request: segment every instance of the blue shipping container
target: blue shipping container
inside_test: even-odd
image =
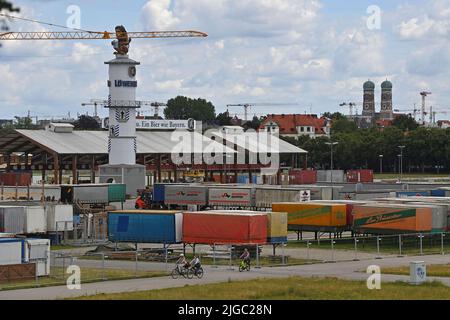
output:
[[[154,184],[153,189],[153,202],[156,203],[164,203],[165,195],[165,185],[163,184],[161,184],[157,183],[159,184]]]
[[[431,196],[436,197],[445,197],[446,195],[446,190],[442,189],[438,189],[434,190],[431,190]]]
[[[113,242],[151,243],[159,243],[172,244],[181,242],[182,214],[178,213],[167,214],[161,213],[143,213],[143,211],[129,212],[110,212],[108,215],[108,228],[109,240]]]
[[[271,238],[268,238],[267,241],[268,243],[273,244],[278,244],[287,243],[287,237],[275,237]]]

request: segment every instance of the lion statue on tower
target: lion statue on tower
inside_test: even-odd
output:
[[[131,40],[128,36],[128,34],[124,26],[120,25],[122,26],[116,26],[115,30],[116,34],[116,40],[113,41],[112,44],[115,50],[116,50],[115,54],[125,55],[128,53],[129,49],[129,45],[131,41]]]

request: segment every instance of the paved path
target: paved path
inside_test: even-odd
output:
[[[272,278],[293,276],[312,277],[336,277],[348,280],[366,280],[368,275],[363,272],[369,265],[377,265],[381,267],[407,266],[412,261],[424,261],[428,264],[450,264],[450,256],[436,255],[432,256],[410,257],[391,257],[383,259],[377,259],[343,262],[284,267],[254,269],[250,272],[240,273],[235,269],[230,271],[227,267],[213,268],[205,265],[206,277],[200,280],[196,279],[189,280],[181,279],[174,280],[169,277],[165,277],[145,279],[137,279],[86,284],[82,284],[82,289],[74,291],[68,290],[65,286],[8,291],[0,292],[0,299],[57,299],[105,293],[114,293],[161,289],[175,287],[181,287],[187,284],[206,284],[233,281],[240,281],[258,278]],[[386,282],[399,281],[408,281],[409,277],[394,275],[382,275],[382,281]],[[444,278],[430,277],[429,280],[438,280],[450,287],[450,278]],[[125,262],[130,269],[134,262]]]

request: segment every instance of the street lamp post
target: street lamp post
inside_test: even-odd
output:
[[[397,146],[400,148],[401,152],[399,156],[400,156],[400,182],[402,181],[403,177],[403,151],[405,147],[406,146]]]
[[[331,143],[326,143],[326,145],[330,145],[331,151],[330,167],[331,169],[331,184],[333,184],[333,146],[338,145],[338,142],[329,142]]]
[[[380,163],[380,174],[384,173],[383,172],[383,157],[384,157],[383,155],[379,155]]]

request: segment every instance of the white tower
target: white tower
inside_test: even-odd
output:
[[[137,190],[145,188],[145,166],[136,164],[137,141],[136,140],[136,109],[140,106],[136,99],[136,90],[138,83],[136,80],[136,67],[140,63],[129,58],[127,54],[116,53],[116,58],[104,63],[109,66],[109,78],[108,82],[109,92],[108,102],[109,114],[109,133],[108,142],[109,164],[100,167],[100,183],[125,183],[127,186],[127,194],[136,196]]]
[[[137,86],[136,75],[136,66],[140,64],[139,62],[129,59],[127,55],[121,55],[117,54],[115,59],[104,63],[109,65],[109,79],[108,83],[109,91],[108,103],[109,113],[109,140],[108,144],[109,156],[109,164],[114,165],[124,164],[129,165],[136,165],[136,155],[136,108],[138,107],[136,103],[136,90]]]

